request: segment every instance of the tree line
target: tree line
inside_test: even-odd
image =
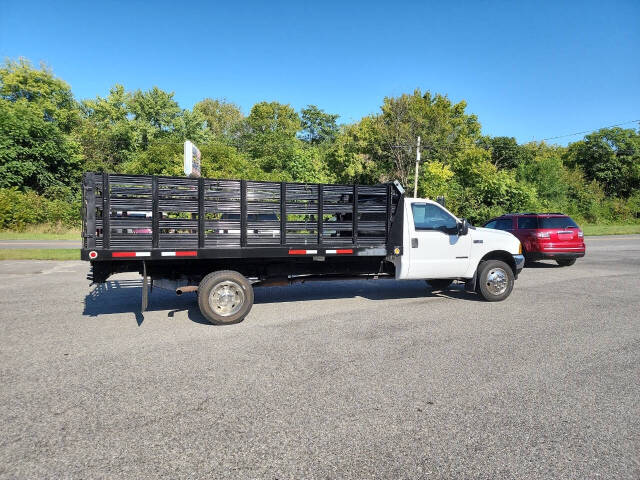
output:
[[[587,222],[631,222],[640,219],[640,131],[632,128],[603,128],[565,147],[539,142],[520,144],[513,138],[484,136],[477,116],[469,113],[465,101],[453,102],[445,95],[421,90],[383,99],[379,112],[351,124],[340,124],[339,117],[311,104],[299,111],[278,101],[256,103],[246,115],[236,104],[220,98],[205,98],[190,109],[181,108],[172,94],[156,87],[146,90],[129,91],[116,83],[104,97],[76,100],[69,85],[45,66],[35,67],[26,59],[7,60],[0,68],[0,228],[22,228],[31,223],[56,222],[77,226],[79,218],[79,184],[83,171],[141,174],[182,175],[182,145],[186,139],[193,141],[202,151],[202,172],[206,177],[283,181],[373,184],[398,179],[405,187],[413,185],[416,138],[421,136],[423,161],[418,178],[418,195],[433,198],[444,196],[450,210],[477,223],[507,211],[560,211]]]

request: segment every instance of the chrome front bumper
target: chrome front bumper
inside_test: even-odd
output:
[[[520,273],[523,268],[525,263],[525,259],[524,255],[520,254],[514,254],[513,256],[515,263],[516,271],[516,275]]]

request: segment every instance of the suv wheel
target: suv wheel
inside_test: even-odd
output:
[[[576,260],[575,258],[571,259],[557,259],[556,262],[557,262],[559,266],[563,267],[572,266],[574,263],[575,265]]]

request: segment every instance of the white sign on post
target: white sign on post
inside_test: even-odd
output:
[[[197,178],[201,176],[201,152],[192,142],[187,140],[184,144],[184,172],[187,177]]]

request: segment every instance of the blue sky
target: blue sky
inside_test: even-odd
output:
[[[77,98],[104,96],[116,81],[129,89],[158,87],[175,92],[175,97],[185,109],[204,97],[225,98],[240,105],[246,114],[255,102],[277,100],[299,109],[309,103],[341,116],[341,122],[351,122],[378,110],[384,96],[394,96],[418,88],[446,94],[454,101],[467,100],[469,112],[477,114],[486,134],[515,136],[521,142],[567,134],[640,118],[640,1],[576,2],[461,2],[299,2],[167,2],[50,2],[4,0],[0,13],[0,56],[15,58],[22,55],[35,62],[44,61],[71,86]],[[581,137],[571,137],[554,141],[563,144]]]

